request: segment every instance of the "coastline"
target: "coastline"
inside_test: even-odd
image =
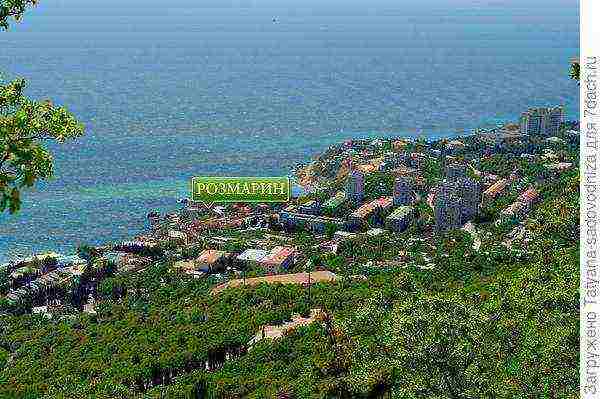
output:
[[[304,192],[311,192],[313,188],[310,179],[299,178],[298,173],[309,169],[316,159],[329,149],[349,140],[358,141],[365,141],[378,139],[385,140],[415,140],[422,137],[430,144],[445,138],[452,139],[458,139],[472,137],[483,132],[489,133],[507,124],[514,123],[514,120],[505,120],[494,127],[486,128],[475,128],[468,130],[463,129],[459,131],[444,133],[419,134],[418,130],[414,128],[415,134],[396,134],[391,132],[387,134],[383,131],[368,133],[348,132],[346,139],[338,140],[321,150],[311,154],[304,161],[298,163],[283,173],[291,176],[294,183]],[[147,208],[137,216],[138,220],[143,218],[144,222],[132,231],[122,235],[117,238],[113,237],[102,238],[90,242],[81,240],[65,246],[57,245],[36,249],[36,246],[30,246],[26,244],[17,245],[29,248],[15,255],[0,252],[0,264],[43,253],[55,252],[68,256],[76,253],[79,244],[99,245],[107,245],[117,242],[131,239],[136,236],[142,235],[148,232],[149,226],[145,216],[149,212],[157,210],[158,206],[154,208]],[[170,205],[162,205],[158,210],[162,213],[169,213],[176,212],[181,209],[180,198],[160,197],[169,200]],[[130,201],[136,201],[133,197]],[[174,189],[167,191],[178,191]]]

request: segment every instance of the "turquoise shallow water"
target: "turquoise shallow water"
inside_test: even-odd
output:
[[[173,209],[177,198],[186,195],[188,180],[192,175],[287,175],[294,163],[305,161],[330,144],[350,137],[410,135],[450,135],[516,118],[528,106],[565,104],[569,118],[578,119],[579,88],[567,78],[568,60],[579,53],[578,8],[570,0],[482,2],[473,0],[401,2],[384,1],[306,2],[277,1],[199,2],[174,0],[160,7],[134,0],[127,3],[65,0],[58,2],[43,2],[9,33],[0,33],[0,70],[8,77],[22,75],[30,81],[29,95],[67,105],[87,126],[87,136],[75,143],[52,147],[56,155],[56,179],[28,193],[21,216],[0,215],[0,261],[14,254],[50,249],[68,251],[81,242],[97,243],[124,238],[143,230],[147,209]]]

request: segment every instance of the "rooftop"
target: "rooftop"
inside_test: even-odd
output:
[[[489,197],[494,197],[499,193],[505,189],[508,184],[508,180],[506,179],[500,179],[489,187],[489,188],[484,191],[484,195],[491,196]]]
[[[334,196],[329,199],[324,203],[323,207],[328,208],[336,207],[338,206],[345,201],[346,197],[345,193],[342,191],[338,191]]]
[[[389,219],[401,219],[413,212],[413,207],[409,206],[401,206],[397,208],[386,218]]]
[[[269,254],[263,258],[262,262],[272,264],[279,265],[283,263],[293,255],[295,251],[294,248],[281,246],[276,246],[278,247],[273,248]]]
[[[519,200],[522,201],[526,202],[530,202],[536,199],[539,195],[539,193],[535,188],[531,187],[524,192],[519,196]]]
[[[248,249],[243,252],[235,258],[241,261],[254,261],[258,262],[268,255],[268,252],[264,250],[258,249]]]
[[[366,234],[370,236],[377,236],[385,233],[386,231],[386,230],[379,228],[372,228],[367,231]]]
[[[207,249],[203,251],[202,252],[196,260],[197,262],[207,264],[213,264],[221,260],[226,256],[226,252],[217,250],[209,249]]]
[[[385,209],[390,207],[393,203],[393,197],[383,197],[364,204],[351,213],[350,217],[362,219],[372,214],[377,208],[381,208]]]

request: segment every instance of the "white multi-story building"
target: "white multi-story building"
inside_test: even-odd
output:
[[[464,177],[449,179],[444,180],[438,189],[435,200],[435,207],[436,229],[438,232],[445,231],[459,227],[478,214],[482,193],[480,184],[472,179]]]
[[[520,120],[520,130],[521,134],[530,135],[540,135],[547,136],[559,134],[560,127],[564,119],[564,111],[562,106],[558,106],[551,108],[534,108],[530,109],[526,112],[522,113]]]

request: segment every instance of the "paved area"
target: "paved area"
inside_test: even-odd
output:
[[[308,273],[304,273],[273,275],[261,277],[249,278],[246,279],[245,284],[250,286],[257,285],[264,282],[271,284],[273,283],[290,284],[308,284]],[[337,278],[335,274],[329,271],[316,271],[310,273],[310,283],[321,282],[328,282],[335,281]],[[219,285],[213,288],[211,293],[216,294],[229,287],[237,287],[244,284],[244,279],[235,279]]]

